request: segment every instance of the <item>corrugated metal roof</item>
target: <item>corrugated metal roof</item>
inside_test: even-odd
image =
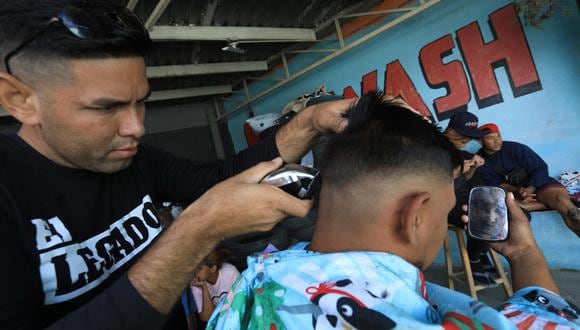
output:
[[[167,5],[154,26],[171,26],[176,27],[191,26],[284,28],[315,29],[321,35],[330,31],[320,29],[328,20],[345,11],[352,10],[363,11],[383,1],[377,0],[358,1],[354,0],[298,0],[294,1],[234,0],[171,0]],[[311,43],[279,42],[240,43],[239,47],[246,51],[242,54],[225,51],[221,49],[228,45],[228,40],[194,41],[185,39],[184,41],[156,41],[147,62],[148,66],[186,65],[197,64],[253,61],[275,59],[277,54],[289,47],[296,49],[308,47]],[[150,79],[152,91],[160,91],[238,83],[246,77],[259,76],[265,72],[235,72],[237,73],[213,74],[194,76],[182,76]],[[155,11],[158,4],[168,0],[139,0],[133,10],[145,23]],[[131,0],[125,0],[120,2],[128,5]],[[276,61],[268,65],[277,65]],[[206,96],[197,98],[204,100]]]

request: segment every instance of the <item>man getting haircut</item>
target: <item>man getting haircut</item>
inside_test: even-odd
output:
[[[289,250],[249,258],[248,268],[239,278],[228,295],[215,310],[209,323],[209,329],[390,329],[399,327],[409,329],[478,328],[516,329],[516,323],[524,319],[543,324],[578,326],[577,313],[560,297],[543,258],[533,239],[525,216],[512,200],[507,200],[513,218],[509,242],[492,245],[510,261],[517,291],[500,312],[460,293],[426,282],[421,272],[431,264],[441,247],[447,232],[447,215],[455,203],[452,172],[459,166],[457,150],[436,127],[411,111],[401,102],[390,101],[378,92],[363,96],[346,114],[350,123],[343,133],[331,135],[323,148],[320,165],[322,180],[318,217],[312,242],[300,242]],[[544,309],[530,297],[546,296],[563,314],[556,314]]]

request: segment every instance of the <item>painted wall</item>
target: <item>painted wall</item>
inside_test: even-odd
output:
[[[544,21],[541,27],[522,26],[510,1],[479,1],[445,0],[373,39],[277,90],[253,104],[251,109],[257,114],[280,111],[286,103],[301,94],[308,93],[321,84],[338,93],[359,94],[365,90],[376,88],[402,94],[417,108],[432,116],[444,128],[447,124],[447,118],[455,111],[468,110],[480,117],[480,123],[495,122],[500,126],[504,139],[518,141],[528,145],[544,158],[549,165],[551,175],[556,176],[564,170],[580,169],[580,41],[580,17],[575,1],[562,1],[563,7],[555,16]],[[555,212],[545,212],[535,217],[533,227],[552,267],[580,269],[580,258],[559,257],[562,251],[579,251],[580,240],[567,232]],[[230,116],[228,124],[236,151],[247,147],[241,125],[248,117],[247,110]],[[295,72],[316,60],[319,53],[294,57],[290,63],[290,71]],[[269,86],[267,82],[257,82],[250,85],[250,93],[254,96]],[[480,146],[472,141],[467,150],[475,151]],[[232,109],[236,103],[225,102],[224,109]],[[279,77],[284,74],[279,70],[270,74]],[[328,48],[329,44],[317,47]]]

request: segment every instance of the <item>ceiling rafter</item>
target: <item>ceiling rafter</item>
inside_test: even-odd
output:
[[[153,26],[150,31],[151,38],[155,41],[161,41],[196,40],[200,41],[217,40],[234,41],[245,40],[270,40],[274,42],[316,41],[316,36],[314,30],[310,29],[288,28],[262,27],[207,26]]]
[[[182,89],[178,89],[158,91],[153,91],[150,96],[147,100],[147,102],[167,100],[172,99],[194,97],[203,96],[224,94],[228,94],[232,93],[232,89],[231,85],[216,85],[214,86],[209,86],[190,88]]]
[[[248,61],[244,62],[232,62],[210,63],[183,65],[157,66],[147,67],[147,74],[148,78],[159,78],[185,76],[217,74],[241,72],[262,71],[268,70],[268,66],[266,61]]]
[[[154,26],[165,11],[167,7],[171,2],[173,0],[160,0],[155,8],[147,20],[145,24],[146,29],[150,29]]]

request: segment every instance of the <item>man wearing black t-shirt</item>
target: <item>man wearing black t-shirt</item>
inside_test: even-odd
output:
[[[197,264],[221,239],[249,232],[268,230],[287,215],[305,216],[312,202],[297,199],[272,186],[256,184],[260,179],[286,162],[297,161],[321,132],[340,131],[347,123],[341,115],[352,102],[345,100],[320,104],[305,109],[272,137],[230,159],[209,164],[190,161],[138,143],[143,134],[144,103],[149,93],[144,57],[151,40],[139,19],[126,9],[104,0],[22,0],[0,1],[0,105],[22,124],[17,136],[0,135],[0,248],[0,328],[118,329],[159,328],[189,281]],[[152,204],[167,201],[194,201],[164,232]]]

